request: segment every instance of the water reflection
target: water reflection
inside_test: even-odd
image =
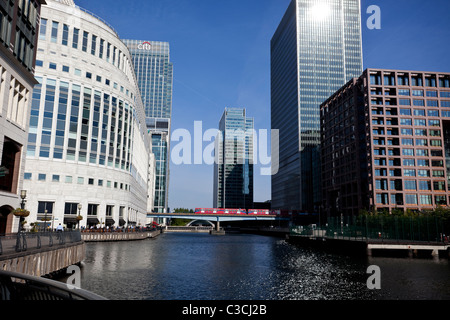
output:
[[[87,259],[83,262],[82,275],[82,287],[111,299],[132,300],[342,300],[397,299],[450,299],[450,268],[448,260],[432,260],[380,258],[356,258],[337,255],[291,246],[281,239],[251,235],[229,235],[222,237],[215,237],[199,234],[164,234],[155,239],[133,242],[87,243]],[[366,282],[369,276],[366,272],[368,266],[373,264],[380,266],[382,273],[382,289],[374,291],[367,289]]]

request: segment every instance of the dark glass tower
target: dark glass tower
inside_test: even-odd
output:
[[[230,108],[225,110],[219,125],[219,133],[216,142],[215,154],[216,160],[214,171],[214,208],[245,209],[253,208],[253,142],[254,122],[253,118],[247,118],[245,109]]]
[[[362,58],[360,0],[293,0],[287,10],[271,42],[271,111],[272,129],[278,129],[280,134],[279,153],[279,163],[273,163],[280,168],[277,174],[272,177],[272,208],[289,210],[318,211],[321,203],[320,164],[320,105],[331,95],[349,80],[360,75],[363,67]]]
[[[129,49],[132,56],[137,79],[145,109],[145,113],[147,118],[147,127],[152,139],[152,151],[155,155],[156,163],[154,206],[154,212],[166,212],[168,207],[169,165],[170,140],[172,108],[173,65],[170,59],[170,52],[169,43],[164,42],[133,40],[123,40]]]

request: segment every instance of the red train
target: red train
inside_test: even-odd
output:
[[[249,209],[248,211],[245,209],[236,209],[208,208],[196,208],[195,210],[195,214],[210,214],[231,215],[269,215],[271,214],[270,210],[256,209]]]

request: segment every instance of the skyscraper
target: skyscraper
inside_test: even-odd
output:
[[[166,212],[168,207],[169,164],[172,105],[173,65],[170,59],[170,50],[168,42],[164,42],[133,40],[123,40],[128,47],[132,56],[138,83],[141,93],[144,105],[148,130],[151,136],[152,144],[152,151],[155,155],[156,165],[154,204],[154,212]]]
[[[214,168],[214,208],[248,209],[253,207],[253,142],[254,122],[253,118],[247,118],[245,109],[233,108],[228,108],[224,112],[219,124],[219,133],[216,140],[215,155],[216,160]]]
[[[272,208],[291,210],[318,211],[321,202],[320,167],[320,105],[331,95],[351,79],[362,74],[362,54],[360,0],[293,0],[287,10],[271,41],[271,111],[272,129],[279,129],[280,140],[279,149],[279,163],[272,164],[279,167],[278,173],[272,177]]]

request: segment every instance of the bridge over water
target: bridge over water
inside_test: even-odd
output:
[[[246,221],[287,221],[291,219],[289,218],[279,217],[275,215],[256,215],[242,214],[238,215],[222,214],[205,214],[183,213],[150,213],[146,215],[151,218],[165,218],[176,219],[174,218],[191,220],[208,221],[216,223],[216,232],[220,232],[221,228],[220,227],[220,222]]]

